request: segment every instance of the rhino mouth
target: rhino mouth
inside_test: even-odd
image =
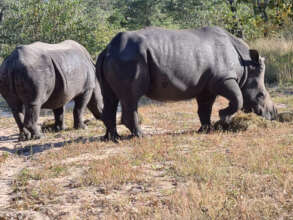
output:
[[[270,109],[263,107],[257,106],[253,106],[255,107],[250,106],[250,107],[243,108],[243,111],[246,113],[250,113],[252,112],[258,115],[263,117],[268,120],[276,120],[278,115],[278,113],[276,107],[274,106]]]

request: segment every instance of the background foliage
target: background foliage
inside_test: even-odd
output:
[[[243,38],[248,41],[261,38],[279,38],[288,40],[292,40],[293,32],[293,4],[291,0],[175,0],[0,0],[0,61],[8,55],[18,44],[27,44],[36,41],[42,41],[50,43],[55,43],[67,39],[72,39],[77,41],[84,45],[95,58],[117,32],[125,30],[133,30],[143,28],[147,26],[160,26],[177,29],[188,28],[195,28],[207,25],[219,25],[236,35]]]

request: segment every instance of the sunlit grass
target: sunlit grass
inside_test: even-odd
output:
[[[113,189],[119,189],[122,185],[132,183],[139,182],[143,182],[143,178],[142,171],[140,167],[135,167],[131,166],[131,162],[128,157],[117,156],[113,156],[106,159],[97,160],[93,160],[89,162],[88,167],[83,174],[81,180],[81,184],[83,185],[104,187],[107,191]]]
[[[95,120],[89,122],[86,130],[67,129],[58,133],[50,132],[41,140],[22,143],[22,147],[29,146],[52,144],[42,152],[30,156],[31,167],[23,169],[17,176],[14,183],[16,198],[11,201],[11,207],[17,210],[35,210],[44,214],[52,208],[58,213],[70,206],[77,207],[76,212],[82,218],[127,219],[193,219],[196,215],[197,219],[292,219],[293,197],[293,124],[267,121],[253,114],[238,113],[234,119],[234,125],[246,125],[235,131],[213,131],[209,134],[200,134],[196,132],[200,126],[197,114],[197,106],[195,100],[177,103],[151,104],[139,108],[145,137],[141,138],[125,139],[131,133],[120,124],[117,128],[124,139],[118,143],[103,142],[99,139],[105,132],[103,125]],[[273,95],[275,102],[283,105],[283,111],[289,111],[291,107],[291,99],[278,92]],[[218,110],[226,106],[227,102],[218,98],[213,110],[212,121],[215,122],[219,119]],[[66,113],[67,127],[72,125],[72,113]],[[53,142],[64,143],[57,147]]]

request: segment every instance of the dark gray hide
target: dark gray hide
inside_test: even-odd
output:
[[[58,44],[49,44],[38,42],[29,45],[19,46],[5,59],[0,68],[0,92],[7,102],[11,109],[20,131],[20,140],[35,138],[39,138],[41,135],[40,129],[37,125],[40,109],[43,108],[53,109],[55,118],[55,129],[60,130],[64,128],[63,113],[65,104],[72,100],[76,101],[73,113],[74,117],[74,128],[85,128],[81,117],[86,105],[98,120],[101,116],[103,106],[100,87],[97,81],[93,62],[89,54],[85,48],[76,42],[71,40],[67,40]]]
[[[175,101],[196,98],[198,102],[198,112],[202,126],[200,131],[209,130],[212,106],[217,95],[223,96],[230,101],[229,106],[219,112],[221,120],[225,123],[229,123],[232,115],[244,107],[248,111],[254,111],[270,120],[276,117],[276,110],[264,85],[264,63],[256,50],[250,50],[244,42],[218,27],[207,27],[195,30],[166,30],[158,28],[149,28],[138,31],[125,32],[117,34],[107,47],[100,55],[96,64],[97,74],[101,79],[104,99],[104,111],[103,119],[107,129],[105,139],[115,139],[119,137],[116,130],[116,110],[119,99],[122,106],[122,123],[126,125],[135,136],[141,136],[141,131],[138,122],[137,108],[139,98],[144,95],[158,101]]]

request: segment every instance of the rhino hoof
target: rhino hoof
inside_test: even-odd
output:
[[[43,135],[41,134],[34,134],[31,139],[35,140],[40,139],[41,139]]]
[[[198,133],[201,133],[206,134],[210,133],[212,129],[211,126],[212,125],[204,125],[203,127],[202,125],[198,131]]]
[[[145,135],[140,131],[138,131],[134,133],[133,132],[132,137],[136,137],[141,138]]]
[[[26,141],[29,139],[24,135],[20,134],[18,140],[18,141],[22,142],[20,141]]]
[[[84,124],[78,124],[80,125],[75,125],[74,128],[77,129],[85,129],[88,127]]]
[[[116,143],[118,143],[121,138],[120,134],[119,136],[117,132],[110,134],[112,133],[108,132],[104,135],[106,136],[103,136],[101,140],[106,142],[108,141],[112,141]]]
[[[58,132],[63,130],[66,128],[64,126],[56,125],[55,125],[53,129],[55,131],[53,132]]]
[[[18,141],[27,141],[31,139],[31,136],[30,132],[26,131],[22,131],[19,135]]]

